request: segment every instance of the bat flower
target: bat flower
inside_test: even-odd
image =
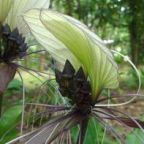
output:
[[[17,66],[15,62],[17,59],[20,59],[27,55],[26,51],[28,47],[27,43],[26,43],[24,34],[26,34],[28,29],[28,28],[24,22],[22,17],[21,15],[26,11],[31,9],[32,8],[40,8],[45,7],[47,8],[49,4],[49,1],[47,0],[0,0],[0,92],[3,93],[6,88],[8,84],[13,78],[16,72]]]
[[[83,144],[84,142],[86,132],[88,127],[89,119],[93,117],[103,125],[103,126],[108,125],[110,130],[111,128],[108,124],[106,120],[115,120],[121,124],[123,124],[128,127],[139,128],[143,129],[144,123],[126,114],[108,106],[104,106],[97,105],[107,99],[101,99],[101,92],[105,89],[112,89],[118,87],[118,76],[117,67],[110,52],[103,43],[101,39],[92,32],[84,25],[75,19],[68,16],[51,11],[42,10],[38,10],[34,9],[29,11],[24,15],[24,19],[30,28],[32,33],[40,44],[45,48],[60,65],[60,67],[55,70],[56,81],[59,87],[59,91],[63,97],[65,97],[69,100],[67,105],[62,105],[58,106],[52,105],[47,105],[47,112],[51,113],[58,112],[58,116],[53,118],[41,127],[38,129],[30,133],[20,137],[8,143],[9,144],[18,142],[28,144],[49,144],[53,142],[55,143],[57,139],[61,140],[64,134],[66,138],[62,143],[71,143],[70,140],[66,141],[68,135],[71,128],[77,125],[79,126],[79,134],[77,138],[77,144]],[[113,134],[121,140],[120,136],[115,132]]]

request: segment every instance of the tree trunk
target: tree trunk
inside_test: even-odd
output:
[[[65,0],[66,6],[66,14],[70,16],[74,15],[73,14],[73,0]]]
[[[144,1],[142,0],[135,1],[133,0],[129,0],[130,16],[131,20],[129,22],[129,28],[130,38],[131,54],[132,60],[135,65],[137,65],[141,63],[143,58],[144,48],[144,28],[143,30],[144,26],[144,8],[143,10]]]
[[[135,22],[135,20],[132,21],[134,22],[131,22],[129,26],[130,40],[131,54],[131,58],[133,63],[136,65],[138,64],[138,59],[139,51],[139,47],[137,37],[138,39],[137,34],[137,28]]]

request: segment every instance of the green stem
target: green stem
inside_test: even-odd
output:
[[[3,93],[0,93],[0,117],[1,119],[2,111],[3,99]]]
[[[83,144],[85,137],[88,125],[88,123],[89,119],[87,118],[83,120],[82,120],[80,124],[80,132],[78,137],[77,144]]]

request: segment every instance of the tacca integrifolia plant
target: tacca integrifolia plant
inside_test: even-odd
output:
[[[113,59],[112,55],[108,49],[105,46],[100,38],[99,38],[84,25],[78,21],[70,17],[53,11],[41,10],[34,9],[27,12],[24,16],[26,22],[30,28],[32,33],[40,44],[48,50],[48,51],[53,57],[61,66],[55,70],[56,81],[59,86],[59,91],[63,97],[67,97],[69,100],[68,104],[59,106],[53,105],[47,105],[47,111],[52,113],[59,112],[58,116],[54,118],[48,122],[40,128],[30,133],[20,137],[14,140],[9,143],[14,143],[18,141],[21,143],[30,144],[49,144],[56,141],[59,137],[60,140],[63,133],[68,134],[71,128],[77,125],[79,126],[79,134],[77,140],[77,144],[83,144],[88,124],[90,118],[93,117],[99,122],[103,125],[105,125],[107,119],[111,120],[115,120],[120,123],[126,126],[136,128],[141,128],[143,131],[144,124],[143,122],[113,108],[109,107],[109,105],[102,106],[98,104],[108,99],[108,98],[101,99],[101,92],[105,89],[112,89],[118,87],[118,71],[117,66]],[[120,136],[115,133],[116,136],[121,140]],[[72,143],[69,141],[64,141],[64,143]]]

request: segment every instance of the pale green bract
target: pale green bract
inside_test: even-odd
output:
[[[109,50],[106,48],[101,39],[88,29],[85,25],[81,23],[77,20],[68,16],[52,11],[48,10],[40,10],[34,9],[27,12],[24,16],[24,18],[38,42],[47,49],[50,54],[59,62],[60,62],[63,66],[67,58],[77,70],[81,66],[82,66],[90,81],[92,89],[92,98],[94,102],[100,93],[103,88],[115,88],[118,86],[117,73],[117,67]]]
[[[22,15],[25,12],[33,8],[47,8],[48,10],[49,4],[49,0],[0,0],[0,23],[4,23],[8,24],[11,28],[13,30],[14,28],[18,28],[21,31],[25,31],[26,26],[23,20]]]
[[[2,23],[6,18],[12,5],[12,1],[14,0],[0,0],[0,22]]]

